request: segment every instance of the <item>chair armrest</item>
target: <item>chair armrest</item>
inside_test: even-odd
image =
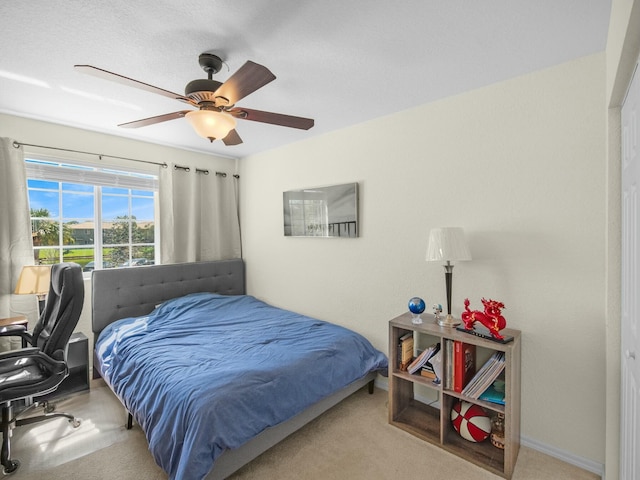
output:
[[[24,325],[18,325],[14,324],[12,325],[7,325],[0,328],[0,337],[13,336],[18,336],[22,338],[31,344],[33,339],[30,333],[28,333]]]
[[[0,403],[17,400],[24,398],[44,395],[54,390],[68,375],[69,370],[65,362],[55,360],[44,353],[36,347],[1,352],[0,355],[0,378],[4,381],[0,381]]]
[[[0,361],[7,359],[19,357],[25,357],[31,355],[36,355],[41,352],[39,348],[35,347],[29,347],[27,348],[11,350],[3,352],[0,352]]]
[[[29,347],[27,348],[19,349],[2,352],[0,352],[0,362],[16,358],[28,358],[30,357],[37,358],[40,363],[46,365],[50,368],[65,369],[67,368],[65,360],[59,360],[49,356],[36,347]]]
[[[50,358],[54,359],[56,361],[61,361],[66,363],[67,359],[67,355],[68,349],[66,348],[64,349],[58,349],[52,352],[50,356]]]

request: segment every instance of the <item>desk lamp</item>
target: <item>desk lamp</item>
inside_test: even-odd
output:
[[[462,323],[451,316],[452,271],[453,269],[452,261],[464,261],[471,260],[471,254],[467,244],[463,229],[458,227],[441,227],[431,229],[426,257],[426,261],[437,261],[444,262],[447,305],[447,314],[445,318],[438,319],[437,322],[440,326],[453,327]]]

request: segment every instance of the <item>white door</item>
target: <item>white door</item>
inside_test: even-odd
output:
[[[640,271],[640,237],[638,230],[640,223],[639,197],[640,193],[640,154],[639,150],[640,128],[640,74],[637,67],[621,112],[622,134],[621,168],[622,174],[622,271],[621,300],[622,304],[621,329],[621,443],[620,476],[621,480],[640,480],[640,466],[637,460],[637,455],[640,448],[640,440],[638,434],[640,430],[640,333],[638,301],[639,293],[638,275]]]

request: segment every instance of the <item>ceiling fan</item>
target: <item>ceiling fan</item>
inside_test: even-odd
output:
[[[249,60],[224,83],[211,79],[221,68],[224,62],[217,56],[210,53],[201,53],[198,62],[208,75],[207,79],[193,80],[186,85],[184,95],[179,94],[89,65],[74,65],[78,71],[178,100],[197,108],[199,110],[184,110],[124,123],[118,126],[128,128],[136,128],[185,117],[199,135],[212,141],[220,138],[226,146],[242,144],[242,140],[235,129],[237,119],[247,120],[306,130],[314,126],[314,119],[262,111],[235,106],[236,102],[262,87],[276,78],[269,69]]]

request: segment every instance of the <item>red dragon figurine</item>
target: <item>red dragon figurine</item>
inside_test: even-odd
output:
[[[506,320],[501,314],[501,310],[506,306],[501,302],[489,299],[482,298],[481,302],[484,306],[484,313],[478,310],[471,311],[469,308],[470,303],[468,298],[464,300],[465,311],[461,316],[467,330],[473,330],[473,324],[478,321],[488,328],[492,336],[500,341],[504,338],[499,331],[506,327]]]

